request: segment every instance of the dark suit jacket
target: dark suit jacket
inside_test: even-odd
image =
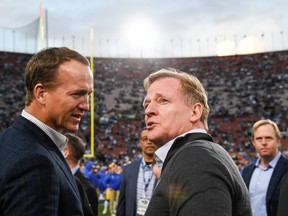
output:
[[[94,216],[98,216],[98,197],[97,192],[95,188],[88,178],[85,177],[82,172],[78,169],[75,173],[74,176],[78,178],[83,186],[84,189],[86,194],[91,208]]]
[[[177,138],[172,145],[163,164],[161,177],[156,187],[145,215],[148,216],[165,216],[171,215],[175,216],[190,215],[236,216],[252,216],[248,191],[245,185],[238,169],[231,157],[220,145],[212,142],[212,138],[207,134],[203,133],[192,133],[185,136],[186,137]]]
[[[288,178],[288,174],[285,174],[282,179],[281,182],[279,198],[277,213],[277,216],[287,216],[288,208]]]
[[[121,176],[120,194],[119,195],[118,203],[116,215],[119,216],[134,216],[136,215],[137,199],[137,185],[139,169],[141,164],[142,158],[138,158],[129,164],[124,167]],[[157,182],[155,180],[155,186]]]
[[[68,216],[75,215],[83,215],[81,200],[74,177],[71,172],[69,167],[62,154],[52,140],[37,126],[25,118],[21,116],[16,119],[15,123],[0,135],[0,165],[1,169],[0,174],[0,215],[45,215],[49,216],[54,215]]]
[[[90,203],[87,196],[86,192],[83,185],[80,180],[80,179],[75,176],[74,176],[76,181],[77,187],[78,188],[81,199],[82,205],[84,216],[94,216],[94,215],[91,208]]]
[[[266,196],[266,201],[267,215],[270,216],[276,216],[277,212],[278,200],[280,188],[280,183],[282,178],[288,171],[288,159],[286,159],[282,155],[277,163],[270,180]],[[242,172],[242,176],[247,187],[249,190],[249,186],[252,175],[255,168],[255,161],[244,168]]]

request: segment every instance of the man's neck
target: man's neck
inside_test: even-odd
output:
[[[68,165],[71,170],[77,166],[79,164],[76,164],[72,161],[68,159],[69,160],[66,160]]]
[[[266,168],[269,164],[276,156],[277,154],[275,156],[271,157],[262,157],[260,160],[260,165],[264,168]]]
[[[143,156],[145,163],[150,163],[151,164],[154,160],[153,154],[152,156],[146,155],[143,154]]]

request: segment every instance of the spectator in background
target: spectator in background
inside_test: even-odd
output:
[[[121,174],[119,173],[117,173],[117,166],[115,163],[111,163],[108,167],[108,172],[107,176],[103,179],[103,183],[106,187],[107,188],[106,191],[107,200],[109,200],[109,210],[111,215],[115,214],[116,212],[116,207],[118,203],[118,199],[120,187],[121,179]],[[107,212],[108,211],[104,209],[102,214],[106,214]],[[105,205],[104,208],[106,207]]]
[[[252,142],[259,156],[258,160],[247,165],[242,172],[242,176],[249,191],[253,216],[276,216],[277,212],[278,200],[280,188],[280,183],[282,178],[288,171],[288,160],[279,152],[278,147],[280,147],[281,143],[280,131],[276,123],[268,119],[264,119],[256,122],[252,128]]]
[[[66,137],[60,133],[64,130],[74,132],[78,131],[80,120],[83,115],[89,108],[89,96],[93,89],[93,78],[87,58],[77,52],[64,47],[59,48],[50,48],[42,50],[34,55],[28,63],[25,69],[25,78],[26,96],[25,107],[21,114],[16,120],[13,125],[3,132],[0,136],[0,165],[1,169],[0,176],[0,215],[58,215],[62,216],[83,215],[80,195],[74,178],[62,154],[66,141]]]
[[[161,70],[151,74],[144,80],[144,87],[146,91],[146,96],[143,103],[145,111],[145,122],[148,130],[147,138],[153,142],[158,148],[155,154],[155,159],[161,170],[161,175],[145,214],[146,216],[173,215],[195,215],[248,216],[252,215],[249,200],[249,194],[238,169],[231,157],[220,145],[213,143],[213,139],[207,132],[208,128],[207,121],[209,112],[209,108],[206,93],[201,83],[195,76],[172,69],[161,69]]]
[[[99,171],[99,167],[100,169],[99,165],[95,165],[95,163],[92,167],[90,177],[90,179],[89,179],[93,186],[96,188],[97,194],[99,194],[99,179],[100,177],[98,173]]]
[[[96,189],[92,184],[88,178],[86,178],[80,170],[80,168],[79,164],[85,153],[85,144],[81,138],[73,134],[68,133],[64,135],[67,137],[67,141],[66,145],[64,149],[64,156],[74,176],[79,179],[80,182],[83,186],[85,193],[83,196],[86,194],[87,196],[89,205],[84,209],[86,209],[90,208],[93,213],[92,215],[97,216],[98,216],[98,198],[97,194]],[[82,200],[85,200],[85,196],[84,199],[82,196]]]
[[[103,184],[103,181],[106,176],[106,168],[108,167],[102,166],[101,165],[100,169],[97,174],[98,174],[98,179],[99,193],[98,191],[99,196],[99,200],[104,200],[105,203],[105,199],[104,195],[106,190],[106,185]]]
[[[103,190],[104,188],[104,196],[105,194],[104,201],[104,205],[102,213],[103,215],[107,214],[109,208],[110,200],[110,189],[111,191],[110,186],[109,188],[105,182],[106,177],[109,175],[110,169],[108,164],[108,169],[109,170],[105,171],[105,175],[104,176],[103,175],[101,179],[100,186]],[[109,213],[112,214],[112,212]]]
[[[152,193],[156,184],[156,178],[153,174],[153,163],[154,159],[153,157],[156,147],[153,143],[148,140],[147,135],[148,131],[145,127],[141,132],[139,141],[142,152],[142,158],[138,158],[131,163],[125,166],[123,169],[121,180],[119,200],[116,216],[129,216],[144,215],[149,202],[152,196]]]
[[[84,166],[84,170],[83,168],[81,171],[84,175],[86,177],[89,179],[90,179],[90,176],[92,172],[93,164],[95,164],[91,161],[87,161]]]

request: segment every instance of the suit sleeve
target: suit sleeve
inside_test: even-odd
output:
[[[86,191],[89,202],[90,202],[91,208],[93,212],[94,216],[98,216],[98,197],[97,192],[95,188],[91,187],[89,187]],[[90,185],[92,186],[92,184]]]
[[[81,197],[81,201],[84,215],[87,216],[92,216],[94,215],[86,193],[82,184],[80,180],[75,176],[75,178],[77,186],[79,192]]]
[[[281,182],[281,186],[280,191],[278,205],[277,216],[287,216],[287,212],[288,208],[287,209],[288,197],[288,174],[286,174],[283,178]]]
[[[125,179],[126,173],[126,169],[124,168],[122,173],[121,174],[121,178],[120,191],[119,195],[117,208],[116,215],[117,216],[124,216],[126,215],[125,211],[126,207],[126,177]]]
[[[4,188],[0,189],[5,192],[1,196],[0,202],[4,215],[10,216],[26,214],[27,215],[58,215],[59,191],[59,182],[57,172],[52,163],[47,157],[40,155],[29,155],[17,161],[11,168],[4,178],[2,184]]]

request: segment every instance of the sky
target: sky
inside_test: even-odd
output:
[[[67,46],[89,55],[97,57],[182,57],[241,54],[274,50],[288,49],[288,0],[282,0],[144,0],[64,0],[60,1],[52,0],[22,0],[17,2],[9,0],[0,0],[0,50],[4,50],[20,52],[33,52],[47,46]],[[36,36],[31,37],[33,30],[39,32],[36,22],[32,24],[39,16],[40,2],[43,9],[44,39],[35,41]],[[93,37],[90,35],[93,30]]]

